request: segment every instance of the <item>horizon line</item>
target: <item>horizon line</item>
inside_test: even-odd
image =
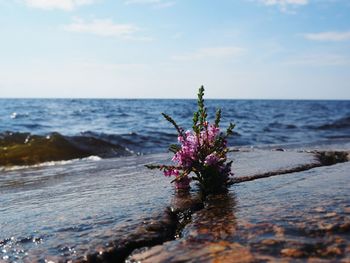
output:
[[[186,98],[176,97],[172,98],[166,97],[137,97],[139,98],[131,97],[0,97],[0,100],[15,99],[13,100],[22,99],[30,99],[37,100],[41,99],[46,100],[70,100],[68,99],[75,100],[73,99],[82,100],[90,100],[88,99],[95,100],[197,100],[197,98],[190,98],[184,97]],[[333,98],[276,98],[215,98],[210,97],[204,99],[207,100],[248,100],[257,101],[255,100],[270,101],[288,101],[286,100],[293,101],[350,101],[350,98],[345,99]]]

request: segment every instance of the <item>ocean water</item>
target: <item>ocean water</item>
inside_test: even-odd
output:
[[[147,170],[143,165],[147,163],[164,163],[169,161],[171,156],[165,153],[169,144],[177,141],[175,129],[162,117],[161,112],[169,114],[185,129],[191,127],[192,114],[196,107],[196,100],[79,100],[53,99],[48,100],[36,99],[1,99],[0,104],[0,261],[9,262],[43,262],[50,257],[77,259],[92,250],[122,237],[127,232],[154,213],[165,208],[175,196],[169,178],[165,178],[159,171]],[[284,144],[292,143],[304,144],[350,138],[350,101],[306,101],[206,100],[210,119],[214,116],[215,108],[219,107],[223,108],[222,126],[226,127],[231,120],[236,123],[235,135],[229,141],[230,146]],[[234,172],[239,173],[239,165],[245,165],[254,171],[269,162],[265,159],[257,163],[242,160],[234,163]],[[28,161],[27,156],[33,157],[33,163]],[[59,162],[42,163],[49,160]],[[138,158],[137,154],[145,155]]]
[[[162,117],[161,112],[165,112],[171,116],[185,129],[191,128],[192,115],[196,108],[196,100],[173,100],[151,99],[144,100],[128,99],[0,99],[0,146],[5,147],[14,143],[19,144],[37,139],[40,145],[44,144],[47,136],[54,135],[60,140],[68,140],[67,146],[60,143],[61,148],[73,145],[74,151],[81,150],[85,151],[82,157],[90,155],[96,155],[103,158],[131,154],[144,154],[165,152],[170,143],[176,143],[176,133],[173,127]],[[303,143],[344,138],[350,138],[350,101],[309,101],[287,100],[206,100],[210,120],[214,118],[216,108],[223,108],[222,127],[226,127],[230,121],[236,123],[235,134],[229,141],[230,146]],[[80,155],[78,154],[66,155],[64,159],[69,159]]]

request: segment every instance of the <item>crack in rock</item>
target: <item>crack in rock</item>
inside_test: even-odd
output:
[[[346,162],[350,160],[350,156],[349,152],[341,151],[312,151],[316,158],[317,158],[318,162],[299,166],[288,169],[273,171],[260,174],[239,177],[237,178],[232,178],[228,183],[228,185],[236,184],[238,183],[250,181],[279,175],[306,171],[318,167],[334,165],[338,163]]]

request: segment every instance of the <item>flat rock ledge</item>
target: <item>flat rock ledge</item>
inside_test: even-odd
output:
[[[128,257],[127,262],[247,262],[350,262],[350,164],[348,161],[349,152],[313,152],[318,160],[311,165],[300,168],[289,168],[277,176],[277,170],[257,175],[242,176],[241,184],[231,186],[228,193],[215,196],[208,196],[203,202],[204,208],[192,214],[191,219],[175,240],[168,241],[160,245],[135,251]]]
[[[141,224],[124,226],[124,228],[110,231],[106,243],[92,247],[86,244],[86,253],[77,255],[73,259],[58,257],[45,257],[45,262],[126,262],[130,263],[143,262],[268,262],[350,262],[350,164],[348,151],[313,151],[245,149],[235,152],[230,156],[234,161],[235,178],[229,182],[229,192],[214,196],[203,196],[195,189],[188,192],[177,192],[173,197],[169,206],[156,212],[143,220]],[[40,256],[33,254],[26,258],[25,262],[35,262]],[[151,157],[137,160],[144,161]]]
[[[286,152],[279,150],[275,151],[242,151],[237,158],[251,159],[257,162],[258,171],[245,166],[246,162],[237,169],[236,177],[229,184],[241,184],[231,186],[228,192],[221,195],[204,197],[195,192],[178,192],[174,197],[169,207],[132,229],[125,229],[124,233],[119,233],[115,236],[125,236],[107,245],[90,250],[79,262],[225,262],[268,262],[272,261],[329,262],[337,261],[350,262],[350,198],[349,193],[339,191],[342,186],[350,187],[347,171],[350,167],[349,163],[340,164],[349,160],[348,152],[340,151],[328,151]],[[273,162],[262,162],[258,157],[266,154]],[[308,202],[307,195],[312,195],[318,202]],[[299,187],[300,181],[304,181],[312,187]],[[288,193],[294,188],[293,198],[287,199]],[[329,188],[323,192],[324,183]],[[259,203],[265,198],[266,203]],[[273,205],[277,202],[278,206]]]
[[[166,208],[165,210],[153,215],[148,219],[143,221],[142,225],[130,226],[114,235],[119,237],[123,236],[123,238],[118,238],[115,242],[111,242],[106,246],[96,248],[87,252],[86,256],[76,261],[79,262],[93,263],[98,262],[125,262],[125,259],[134,251],[138,249],[157,245],[173,239],[177,236],[183,227],[187,222],[192,214],[196,211],[203,209],[203,202],[200,196],[193,197],[189,192],[181,192],[176,194],[172,202],[171,206]]]

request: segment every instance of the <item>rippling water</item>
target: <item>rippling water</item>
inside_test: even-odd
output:
[[[176,137],[173,127],[163,119],[160,113],[164,112],[170,115],[185,128],[191,128],[192,113],[196,108],[196,100],[172,100],[80,99],[1,99],[0,104],[0,146],[6,146],[6,137],[10,141],[25,141],[29,134],[46,136],[51,133],[56,132],[63,136],[72,144],[90,153],[104,157],[113,155],[112,147],[115,153],[120,153],[119,149],[115,150],[112,146],[120,146],[134,153],[153,153],[164,152],[169,144],[176,142]],[[273,100],[207,100],[206,104],[209,111],[209,116],[214,116],[215,108],[219,107],[223,108],[223,125],[227,125],[231,121],[236,123],[236,135],[230,141],[231,145],[283,144],[287,143],[316,141],[324,139],[345,138],[350,138],[350,101],[305,101]],[[90,150],[93,143],[94,150]],[[91,143],[92,138],[96,140]]]
[[[0,258],[21,262],[25,259],[32,261],[42,260],[49,256],[64,256],[74,259],[75,255],[81,256],[89,250],[116,238],[118,230],[132,226],[147,218],[156,211],[165,207],[174,192],[167,178],[146,169],[144,164],[157,160],[165,163],[164,156],[151,155],[143,158],[127,157],[115,159],[77,161],[65,164],[3,172],[0,177],[0,226]],[[29,259],[35,255],[35,260]]]
[[[146,170],[143,166],[146,162],[161,162],[169,159],[167,155],[147,155],[142,158],[124,157],[138,153],[144,154],[165,152],[169,144],[177,141],[173,127],[163,119],[160,113],[164,112],[170,115],[184,127],[191,127],[192,114],[196,107],[196,100],[78,100],[55,99],[50,100],[34,99],[0,99],[0,166],[9,165],[27,165],[0,169],[0,257],[10,261],[23,260],[28,252],[32,255],[63,255],[71,257],[95,245],[99,245],[112,236],[113,230],[136,223],[158,209],[167,205],[173,193],[169,181],[155,173]],[[236,133],[230,141],[230,145],[262,145],[266,144],[305,143],[327,139],[350,138],[350,101],[275,101],[243,100],[207,100],[209,116],[214,116],[215,107],[223,108],[223,127],[233,120],[237,125]],[[51,156],[49,161],[67,160],[67,161],[39,164],[46,161],[45,156]],[[32,156],[34,160],[28,160],[27,156]],[[106,157],[119,157],[111,159]],[[88,157],[92,155],[100,157]]]

